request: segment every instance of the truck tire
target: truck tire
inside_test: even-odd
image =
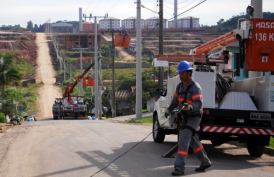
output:
[[[264,147],[266,146],[256,144],[254,143],[246,143],[247,147],[247,149],[250,155],[253,156],[257,157],[261,157],[264,151]]]
[[[58,116],[54,116],[53,119],[53,120],[57,120],[58,118]]]
[[[162,143],[163,142],[165,138],[165,134],[164,130],[160,127],[158,120],[158,116],[156,116],[158,115],[154,116],[153,123],[153,128],[152,133],[153,131],[153,138],[154,142],[158,143]]]

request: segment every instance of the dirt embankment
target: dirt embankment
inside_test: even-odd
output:
[[[33,62],[34,66],[36,64],[37,54],[37,46],[34,42],[36,38],[36,35],[30,32],[6,32],[0,31],[0,51],[4,52],[8,52],[14,54],[14,57],[17,59],[21,58]]]

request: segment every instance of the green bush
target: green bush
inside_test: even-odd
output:
[[[0,123],[6,123],[6,118],[3,112],[0,112]]]

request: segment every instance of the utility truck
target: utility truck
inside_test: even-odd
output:
[[[232,54],[225,47],[235,42],[239,42],[240,65],[250,71],[258,71],[263,72],[274,71],[274,19],[257,19],[252,18],[239,20],[237,29],[209,42],[202,45],[190,51],[190,55],[158,55],[158,60],[163,61],[168,61],[169,64],[179,62],[184,60],[192,63],[193,71],[192,78],[202,86],[203,104],[203,113],[200,125],[196,129],[200,134],[201,139],[210,140],[214,146],[231,141],[237,141],[241,143],[246,143],[249,154],[253,156],[262,156],[265,146],[269,146],[270,137],[274,135],[274,75],[255,77],[240,81],[236,81],[231,74],[235,71],[231,66]],[[161,143],[165,140],[165,135],[174,134],[179,134],[178,117],[179,110],[174,110],[170,116],[166,118],[164,114],[172,99],[177,85],[180,81],[178,74],[176,77],[168,78],[166,90],[158,89],[154,92],[161,97],[156,101],[153,114],[153,138],[155,142]],[[221,48],[221,51],[214,53],[215,50]]]
[[[63,112],[64,119],[65,118],[73,118],[74,116],[73,106],[76,100],[79,107],[79,111],[78,118],[86,118],[87,109],[87,105],[84,104],[84,100],[83,96],[71,96],[72,93],[74,88],[83,78],[88,72],[94,64],[93,62],[84,72],[75,79],[74,83],[69,84],[66,88],[65,86],[65,91],[63,97],[61,98],[56,98],[54,103],[52,107],[53,119],[58,119],[59,115],[59,107],[62,102],[64,114]]]

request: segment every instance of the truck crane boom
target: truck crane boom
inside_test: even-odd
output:
[[[63,97],[63,98],[68,97],[68,101],[71,105],[72,104],[71,93],[72,93],[74,88],[77,84],[89,71],[93,66],[95,64],[93,63],[89,65],[84,72],[75,79],[74,83],[69,84],[66,88],[65,86],[65,91]]]

